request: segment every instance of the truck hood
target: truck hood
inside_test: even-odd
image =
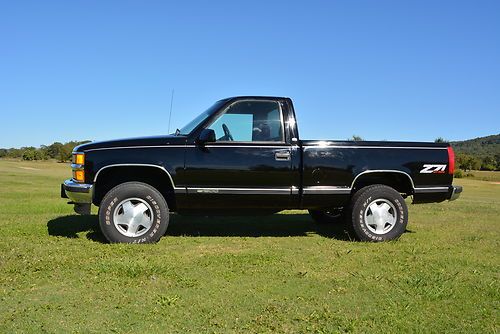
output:
[[[123,147],[146,146],[157,146],[180,145],[184,145],[186,140],[186,136],[165,135],[161,136],[140,137],[132,138],[128,138],[105,141],[101,141],[88,143],[77,146],[74,150],[76,152],[84,152],[89,150],[111,148]]]

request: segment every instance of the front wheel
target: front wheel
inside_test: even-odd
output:
[[[396,239],[402,235],[406,229],[408,218],[408,210],[405,202],[399,192],[392,188],[387,186],[378,184],[369,186],[361,189],[355,194],[351,203],[351,216],[349,221],[356,236],[363,241],[372,241],[376,242],[385,241]]]
[[[153,243],[158,241],[166,231],[169,220],[169,211],[167,203],[161,194],[153,187],[147,184],[139,182],[126,182],[115,187],[108,192],[103,199],[100,205],[99,212],[99,222],[101,230],[108,241],[112,243]]]

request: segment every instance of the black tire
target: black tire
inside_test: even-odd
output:
[[[139,182],[126,182],[111,189],[104,197],[99,208],[99,223],[102,233],[109,242],[114,243],[155,243],[164,235],[167,229],[169,221],[169,208],[164,198],[157,189],[147,184]],[[133,218],[127,215],[130,209],[133,214]],[[121,224],[120,217],[123,217],[123,222],[127,222],[130,224]]]
[[[344,215],[343,208],[334,208],[336,209],[326,210],[311,210],[313,209],[308,210],[310,215],[315,222],[319,224],[334,224],[343,223],[345,218]]]
[[[351,201],[350,214],[348,222],[358,240],[378,242],[392,240],[399,238],[405,232],[408,221],[408,211],[407,206],[402,196],[393,188],[383,185],[378,184],[365,187],[356,192]]]

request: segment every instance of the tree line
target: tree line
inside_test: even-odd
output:
[[[500,171],[500,154],[496,154],[493,156],[488,156],[482,157],[469,154],[465,153],[460,153],[456,153],[456,167],[465,171],[474,170],[499,171]]]
[[[450,143],[455,152],[456,158],[456,166],[460,169],[465,171],[474,170],[484,170],[489,171],[500,170],[500,134],[481,137],[463,141],[451,142]],[[435,142],[448,142],[442,138],[437,138]]]
[[[55,159],[61,162],[70,161],[73,149],[79,145],[90,142],[88,139],[84,141],[72,141],[64,143],[56,142],[50,145],[43,145],[37,148],[32,146],[17,148],[0,148],[0,158],[18,158],[29,161]]]

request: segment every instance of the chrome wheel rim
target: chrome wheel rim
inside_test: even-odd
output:
[[[125,236],[130,237],[138,237],[148,232],[153,222],[153,212],[150,205],[142,199],[138,198],[128,198],[119,203],[116,207],[113,214],[113,219],[114,225],[119,232]]]
[[[378,235],[385,234],[391,231],[394,227],[396,223],[397,219],[397,212],[395,206],[389,201],[385,199],[376,199],[369,204],[366,208],[364,214],[364,220],[365,224],[369,230],[373,233]]]

